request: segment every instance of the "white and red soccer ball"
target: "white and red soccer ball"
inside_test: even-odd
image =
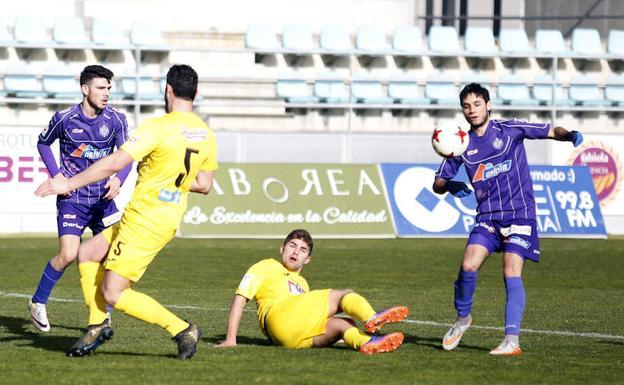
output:
[[[451,158],[459,156],[467,149],[469,142],[469,138],[468,131],[464,129],[455,122],[451,121],[446,121],[444,122],[440,122],[434,129],[432,137],[432,145],[435,152],[441,156],[447,158]]]

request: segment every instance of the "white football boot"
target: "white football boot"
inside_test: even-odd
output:
[[[458,318],[445,335],[443,339],[443,348],[448,351],[452,350],[456,348],[464,334],[472,324],[472,319],[471,317],[468,319],[462,319]]]
[[[34,326],[39,330],[43,332],[50,332],[50,326],[49,321],[47,316],[46,305],[39,303],[34,303],[31,297],[28,302],[28,305],[31,317],[31,321]]]

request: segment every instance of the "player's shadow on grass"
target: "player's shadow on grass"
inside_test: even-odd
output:
[[[238,335],[237,338],[237,345],[252,345],[267,346],[271,346],[270,341],[266,338],[262,338],[242,336]],[[218,336],[206,337],[202,337],[201,340],[203,342],[211,343],[216,345],[220,343],[225,340],[226,335],[216,335]]]
[[[420,337],[412,335],[406,335],[404,340],[404,344],[412,344],[420,346],[428,346],[440,351],[444,351],[442,346],[442,342],[440,338],[428,338]],[[490,349],[478,346],[463,344],[465,343],[461,343],[457,348],[465,349],[483,351],[489,351]]]
[[[44,349],[51,351],[56,351],[65,352],[75,341],[77,337],[61,336],[52,335],[32,332],[29,328],[30,320],[28,319],[13,317],[0,316],[0,324],[7,329],[7,333],[13,335],[0,338],[0,343],[7,342],[16,342],[15,345],[19,347],[26,346]]]

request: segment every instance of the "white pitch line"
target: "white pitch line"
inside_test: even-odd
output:
[[[552,335],[563,336],[576,337],[597,338],[617,340],[624,340],[624,336],[607,334],[592,332],[578,332],[551,330],[521,329],[521,332],[528,333]],[[209,308],[190,305],[163,305],[169,308],[214,311],[229,311],[229,308]],[[402,322],[407,323],[440,327],[449,327],[453,324],[432,321],[407,319]],[[11,293],[0,291],[0,296],[11,298],[29,298],[29,295],[18,293]],[[474,325],[470,328],[485,330],[489,330],[504,331],[505,327],[484,326]],[[69,299],[50,297],[50,301],[61,302],[70,302],[83,303],[83,299]],[[256,312],[253,310],[249,309],[245,309],[246,312]]]

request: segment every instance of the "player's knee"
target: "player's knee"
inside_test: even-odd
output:
[[[462,264],[462,270],[465,272],[476,272],[478,271],[480,266],[472,261],[463,261]]]
[[[106,303],[107,303],[114,306],[119,298],[120,294],[120,293],[103,284],[100,289],[102,295]]]
[[[78,250],[61,250],[57,256],[55,257],[56,261],[55,261],[57,266],[63,268],[63,269],[73,262],[76,258],[78,254]]]

